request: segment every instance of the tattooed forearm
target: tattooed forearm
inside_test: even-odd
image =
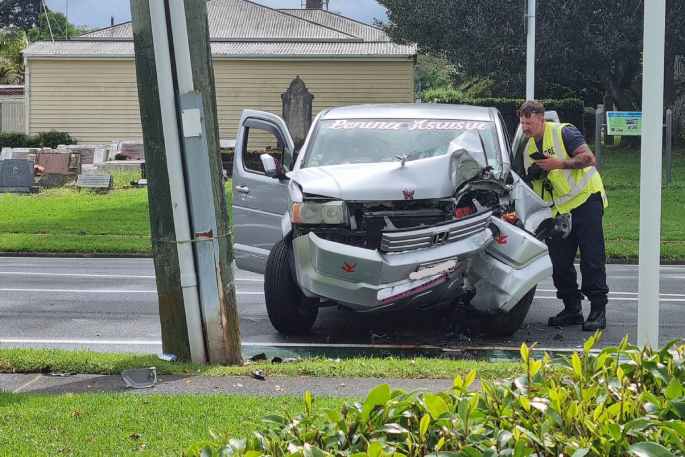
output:
[[[564,161],[564,168],[569,169],[580,169],[595,165],[596,161],[595,157],[591,150],[586,145],[582,145],[575,152],[574,156]]]

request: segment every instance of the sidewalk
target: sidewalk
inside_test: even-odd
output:
[[[434,391],[443,391],[452,387],[453,383],[451,379],[399,379],[353,378],[289,377],[270,377],[263,381],[247,377],[228,377],[182,376],[163,375],[158,377],[158,384],[149,389],[133,389],[127,388],[120,376],[88,375],[80,374],[61,377],[41,374],[0,374],[0,392],[11,393],[50,394],[79,393],[101,393],[166,394],[174,395],[185,394],[221,394],[278,396],[291,395],[300,396],[307,390],[318,396],[365,397],[372,388],[379,384],[388,384],[392,387],[410,391],[420,389]],[[476,391],[480,386],[478,382],[471,386]]]

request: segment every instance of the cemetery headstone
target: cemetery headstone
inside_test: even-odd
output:
[[[283,117],[287,125],[295,145],[295,149],[299,150],[303,145],[312,122],[312,104],[314,97],[309,91],[301,78],[298,75],[291,83],[287,91],[281,95],[283,108]]]
[[[76,187],[80,190],[82,188],[86,188],[98,190],[110,190],[113,186],[113,179],[112,175],[79,175],[76,183]]]
[[[32,189],[33,185],[34,162],[29,160],[19,159],[8,159],[0,161],[0,193],[30,193]]]
[[[70,152],[42,151],[38,154],[37,161],[39,165],[45,168],[45,174],[58,174],[67,175],[76,174],[80,169],[80,165],[78,159],[78,155]]]

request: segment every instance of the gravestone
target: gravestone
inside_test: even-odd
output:
[[[102,190],[110,190],[113,186],[113,179],[112,175],[79,175],[76,183],[76,187],[80,190],[82,188],[86,188]]]
[[[143,143],[139,142],[125,141],[127,142],[121,142],[118,152],[116,155],[115,159],[120,160],[144,160],[144,147]]]
[[[30,160],[35,161],[35,155],[41,149],[35,148],[3,148],[0,155],[0,159],[4,160],[11,159],[26,160]]]
[[[29,160],[17,159],[9,159],[0,161],[0,193],[30,193],[32,189],[33,184],[34,162]]]
[[[71,149],[71,152],[80,154],[80,161],[81,165],[92,165],[94,162],[95,148],[85,147],[83,148],[75,148]]]
[[[37,157],[37,164],[45,168],[44,173],[47,174],[63,174],[61,175],[69,174],[70,153],[62,152],[53,152],[41,151]]]
[[[101,147],[99,148],[95,148],[94,150],[94,154],[93,163],[95,164],[99,164],[103,163],[108,160],[108,151],[105,147]]]
[[[315,96],[310,93],[302,79],[298,75],[291,83],[287,91],[282,94],[283,116],[294,142],[296,151],[300,149],[303,145],[312,122],[312,103]]]

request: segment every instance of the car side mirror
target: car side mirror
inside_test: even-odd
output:
[[[276,162],[275,158],[269,154],[261,154],[260,157],[265,174],[269,177],[281,179],[285,177],[285,172],[282,166]]]

